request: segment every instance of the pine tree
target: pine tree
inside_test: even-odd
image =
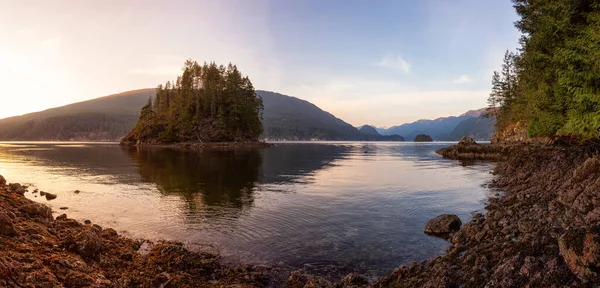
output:
[[[217,65],[213,62],[200,65],[192,60],[186,60],[181,74],[174,83],[168,82],[164,85],[157,86],[155,104],[150,103],[142,108],[142,114],[134,132],[138,140],[152,142],[212,141],[257,141],[262,132],[262,99],[256,94],[253,86],[248,77],[244,77],[235,65],[231,64],[227,66]]]

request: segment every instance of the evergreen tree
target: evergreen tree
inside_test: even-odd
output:
[[[184,64],[181,74],[174,83],[168,82],[157,87],[155,105],[150,102],[142,108],[142,114],[135,129],[125,138],[132,140],[146,142],[175,142],[198,141],[257,141],[262,132],[262,99],[256,94],[253,86],[248,77],[244,77],[234,64],[216,66],[214,62],[201,65],[192,60],[187,60]]]

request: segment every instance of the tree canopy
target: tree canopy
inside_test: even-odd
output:
[[[162,143],[196,141],[206,142],[227,141],[257,141],[263,131],[262,120],[263,103],[261,98],[257,95],[249,78],[242,75],[235,65],[219,66],[213,62],[200,65],[195,61],[188,60],[184,63],[183,72],[176,81],[157,86],[155,100],[149,99],[147,104],[142,108],[140,117],[136,126],[130,134],[124,138],[123,142],[155,142]]]
[[[592,0],[512,0],[520,19],[514,24],[522,33],[520,41],[521,46],[516,53],[506,52],[502,71],[494,73],[492,81],[493,87],[488,102],[493,111],[497,116],[497,131],[501,130],[511,123],[520,121],[527,124],[528,134],[532,137],[540,136],[553,137],[566,135],[582,138],[600,138],[600,2]]]

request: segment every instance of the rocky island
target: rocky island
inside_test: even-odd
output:
[[[414,138],[414,142],[432,142],[433,140],[430,135],[424,134],[419,134]]]
[[[242,75],[235,65],[219,66],[213,62],[200,65],[195,61],[187,60],[184,65],[182,74],[173,83],[168,82],[164,85],[159,85],[156,90],[156,95],[154,99],[149,99],[147,104],[141,110],[140,117],[135,128],[121,140],[121,145],[132,146],[185,146],[183,147],[212,145],[221,146],[239,146],[244,145],[267,146],[258,140],[263,132],[262,118],[263,106],[261,97],[257,95],[249,78]]]

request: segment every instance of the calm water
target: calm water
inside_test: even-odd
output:
[[[298,143],[277,144],[274,148],[227,151],[210,149],[194,152],[188,152],[166,149],[126,149],[115,144],[55,143],[2,143],[0,147],[0,173],[10,182],[20,182],[58,195],[57,199],[49,201],[28,192],[27,197],[48,204],[59,214],[61,206],[70,207],[66,212],[70,217],[112,227],[129,236],[183,241],[191,247],[220,253],[226,261],[283,266],[292,269],[301,268],[333,278],[352,270],[376,277],[388,273],[399,265],[424,260],[442,253],[448,245],[445,241],[423,234],[423,227],[429,219],[443,213],[455,213],[467,222],[473,212],[482,210],[484,202],[491,192],[481,186],[491,179],[489,164],[463,165],[457,161],[443,160],[433,151],[450,144],[426,143]],[[72,193],[74,189],[82,190],[79,194]]]

